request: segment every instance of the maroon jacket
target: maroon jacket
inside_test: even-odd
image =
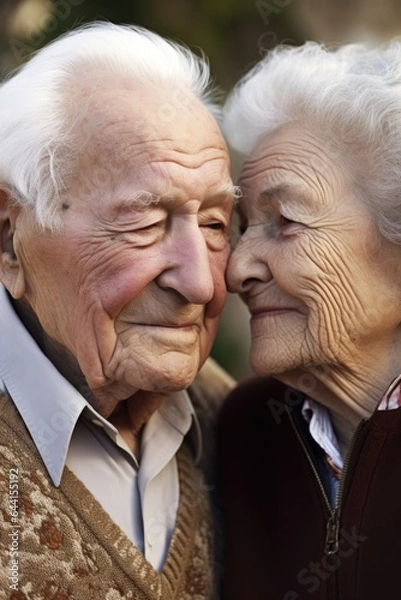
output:
[[[300,411],[304,396],[274,379],[258,378],[241,384],[229,397],[222,411],[218,431],[218,478],[223,501],[226,535],[224,589],[224,600],[391,600],[401,598],[401,409],[377,412],[368,420],[362,422],[356,432],[344,471],[344,480],[341,484],[337,509],[333,511],[325,497],[320,476],[323,472],[319,447],[313,442],[304,426]]]

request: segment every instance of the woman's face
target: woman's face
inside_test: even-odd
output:
[[[229,262],[227,277],[230,290],[239,293],[250,309],[252,338],[251,365],[257,374],[280,373],[296,368],[322,365],[356,367],[371,352],[388,352],[401,318],[399,294],[401,284],[399,248],[379,236],[373,216],[353,189],[350,176],[342,161],[316,136],[302,129],[288,124],[266,137],[255,149],[244,165],[240,179],[243,195],[239,208],[242,234]]]

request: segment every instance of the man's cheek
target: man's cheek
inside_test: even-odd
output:
[[[213,346],[217,334],[219,323],[219,316],[212,318],[205,317],[204,328],[200,340],[199,357],[200,361],[199,368],[205,362],[209,355]]]
[[[99,301],[110,318],[116,318],[123,308],[135,299],[138,295],[149,283],[148,278],[143,277],[143,270],[139,264],[135,270],[131,268],[117,273],[111,273],[108,279],[103,281],[103,283],[99,288],[98,297],[99,295]]]
[[[228,259],[229,251],[227,250],[213,257],[211,261],[211,267],[214,284],[214,295],[212,300],[208,304],[206,308],[206,314],[211,318],[219,317],[224,307],[227,296],[227,289],[225,275]]]

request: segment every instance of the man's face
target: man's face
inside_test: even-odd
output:
[[[122,400],[139,390],[166,392],[185,388],[190,384],[210,351],[226,296],[224,275],[229,252],[228,233],[233,202],[227,150],[217,126],[205,108],[196,100],[166,114],[160,111],[160,103],[154,94],[144,94],[138,101],[126,92],[117,99],[96,105],[82,127],[87,139],[80,155],[80,169],[74,184],[62,199],[63,225],[61,233],[39,232],[25,210],[18,215],[14,237],[14,248],[24,276],[25,295],[48,335],[64,347],[76,358],[90,388],[99,399],[104,415],[109,412],[106,398]]]

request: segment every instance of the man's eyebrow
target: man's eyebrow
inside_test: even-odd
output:
[[[226,195],[231,196],[235,203],[239,202],[237,201],[243,196],[242,191],[240,186],[229,184],[231,185],[228,185],[224,186],[216,191],[213,195],[215,197],[222,196]]]
[[[124,206],[136,208],[134,207],[144,207],[148,206],[152,204],[157,204],[161,201],[161,197],[146,190],[138,190],[124,199]]]
[[[145,207],[154,204],[160,203],[163,199],[167,200],[171,199],[171,196],[156,195],[146,190],[137,190],[132,194],[125,198],[123,202],[124,206],[136,208],[137,207]],[[226,185],[214,191],[214,192],[211,198],[218,198],[222,196],[228,196],[232,197],[235,203],[242,195],[241,188],[238,186],[230,185]]]

